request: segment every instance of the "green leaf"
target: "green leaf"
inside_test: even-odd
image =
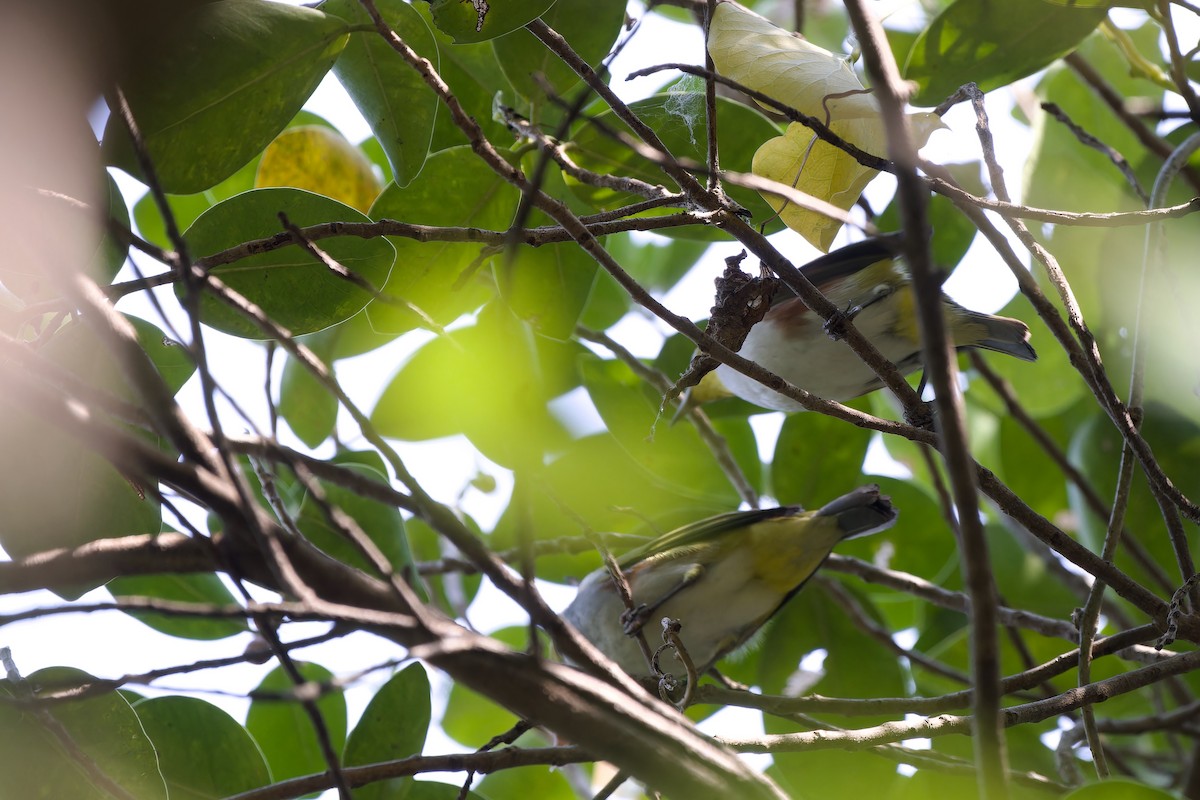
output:
[[[820,648],[827,651],[822,677],[813,689],[823,695],[842,697],[886,697],[906,695],[905,674],[896,656],[860,629],[836,600],[819,586],[807,586],[791,599],[773,619],[762,644],[763,657],[760,665],[759,682],[765,693],[781,693],[804,655]],[[854,594],[868,616],[878,623],[881,618],[869,599],[847,584],[846,590]],[[773,721],[767,725],[781,725],[783,721]]]
[[[489,800],[524,800],[533,797],[543,800],[574,800],[578,797],[562,770],[548,769],[544,767],[519,767],[519,768],[500,770],[488,774],[478,785],[478,793]]]
[[[540,246],[536,248],[521,247],[510,262],[502,258],[495,263],[494,268],[500,293],[517,316],[528,321],[537,332],[554,339],[565,340],[570,338],[594,286],[599,267],[596,261],[574,242]]]
[[[134,62],[120,83],[142,135],[162,189],[172,193],[199,193],[229,177],[266,146],[303,105],[346,44],[345,22],[312,9],[255,0],[221,0],[197,6],[174,30],[176,35],[147,39],[142,47],[130,54]],[[143,177],[119,114],[111,115],[103,140],[109,163],[139,178]]]
[[[656,131],[672,155],[704,163],[706,142],[703,92],[699,84],[680,83],[677,91],[630,103],[631,110]],[[673,189],[673,185],[659,167],[646,161],[612,136],[612,129],[627,133],[629,129],[610,110],[580,128],[574,137],[571,156],[582,167],[603,174],[624,175]],[[717,108],[718,141],[723,169],[750,173],[754,153],[763,142],[779,135],[778,129],[762,114],[737,102],[718,97]],[[624,192],[580,183],[567,176],[567,184],[576,195],[599,210],[610,210],[644,199]],[[768,204],[753,190],[729,186],[725,188],[730,197],[749,211],[757,223],[767,222],[766,232],[771,233],[783,227]],[[706,226],[689,226],[659,230],[664,236],[707,240],[720,239],[723,234]],[[678,209],[663,209],[644,213],[650,216],[677,213]]]
[[[203,213],[217,203],[253,188],[259,160],[257,157],[228,178],[202,193],[190,194],[173,194],[167,196],[168,205],[180,231],[185,230]],[[168,236],[165,224],[153,195],[147,192],[134,206],[134,219],[139,233],[148,241],[167,250],[173,250],[174,246]]]
[[[507,0],[491,4],[482,0],[433,0],[431,8],[434,22],[437,28],[453,37],[456,43],[478,42],[493,39],[520,28],[545,13],[556,0]]]
[[[326,495],[327,502],[343,511],[355,521],[388,560],[394,571],[401,574],[411,563],[412,559],[405,534],[404,521],[398,509],[391,505],[364,497],[347,488],[322,480],[320,484]],[[336,559],[373,575],[378,573],[376,568],[360,553],[357,548],[329,523],[323,511],[310,494],[305,494],[297,518],[297,525],[308,540]],[[333,462],[368,480],[386,484],[386,477],[378,470],[357,462],[359,454],[344,453],[334,457]]]
[[[1091,785],[1082,787],[1063,796],[1062,800],[1168,800],[1176,796],[1171,793],[1131,780],[1117,778]]]
[[[424,669],[419,663],[413,663],[397,673],[374,695],[347,741],[344,757],[345,766],[364,765],[409,757],[421,753],[431,721],[430,684]],[[414,782],[410,776],[370,784],[355,791],[355,800],[403,800],[407,798]]]
[[[465,746],[478,747],[493,737],[510,729],[519,719],[492,701],[456,682],[451,687],[441,725],[446,734]],[[494,632],[488,635],[514,650],[523,651],[528,649],[530,629],[526,626],[512,626]]]
[[[823,750],[807,753],[780,753],[766,775],[775,780],[788,791],[788,796],[798,798],[808,797],[819,798],[885,797],[891,800],[894,788],[907,780],[898,774],[895,764],[879,758],[863,759],[860,753],[835,750]],[[973,795],[931,795],[932,796],[969,798]],[[856,725],[864,724],[861,718],[856,718]]]
[[[439,102],[437,97],[420,76],[375,30],[354,33],[333,68],[335,73],[368,123],[387,155],[397,185],[405,186],[420,172],[429,151]],[[377,7],[384,19],[407,45],[438,68],[439,60],[437,45],[427,23],[412,5],[401,0],[377,0]],[[370,23],[370,17],[356,0],[327,0],[320,10],[355,23]]]
[[[464,796],[461,792],[462,787],[459,785],[440,783],[432,781],[419,780],[412,783],[408,792],[405,796],[405,800],[486,800],[473,791],[468,791]]]
[[[957,0],[930,22],[914,44],[904,69],[905,78],[918,82],[918,95],[913,101],[918,105],[936,105],[965,83],[973,80],[986,92],[1036,72],[1073,50],[1105,17],[1108,8],[1091,9],[1056,5],[1040,0],[1014,0],[1001,4],[971,0]]]
[[[375,331],[401,333],[424,323],[413,307],[442,325],[481,305],[490,295],[490,289],[478,279],[489,256],[479,244],[434,241],[424,242],[398,237],[387,238],[397,250],[396,266],[384,287],[385,301],[372,304],[367,313]],[[470,148],[464,145],[431,155],[420,175],[403,189],[393,184],[385,189],[369,212],[373,220],[393,219],[409,223],[436,226],[466,226],[497,230],[508,229],[520,196],[514,188],[482,165]]]
[[[939,268],[949,271],[959,265],[975,238],[977,228],[954,204],[948,197],[933,193],[927,206],[928,225],[934,232],[931,242],[931,254],[934,262]],[[982,194],[986,192],[980,180],[980,163],[976,162],[943,165],[963,187],[970,191]],[[902,225],[898,202],[894,199],[874,222],[881,231],[901,230]]]
[[[1067,481],[1039,443],[1010,414],[1000,418],[1000,436],[1001,476],[1005,483],[1028,505],[1047,519],[1056,519],[1068,506]],[[1091,415],[1090,397],[1052,417],[1043,417],[1036,421],[1057,445],[1065,453],[1072,432],[1079,423]]]
[[[397,335],[377,333],[371,325],[368,315],[365,310],[345,321],[315,333],[299,337],[298,340],[326,358],[327,362],[359,355],[374,350],[395,340]]]
[[[740,500],[712,453],[692,427],[682,425],[670,426],[667,419],[658,420],[658,408],[662,398],[622,362],[587,359],[582,364],[584,385],[609,430],[634,460],[657,477],[658,481],[680,494],[736,507]]]
[[[231,176],[203,192],[192,194],[167,194],[168,205],[180,231],[186,230],[202,213],[219,202],[254,188],[256,175],[261,158],[260,153]],[[138,232],[148,241],[168,250],[175,249],[167,234],[165,224],[153,195],[147,192],[134,206],[133,213]],[[287,126],[318,125],[333,129],[330,123],[317,115],[301,110]]]
[[[74,800],[111,800],[112,795],[98,786],[47,724],[45,714],[71,738],[72,746],[89,758],[98,770],[138,800],[167,800],[167,789],[157,763],[155,751],[130,704],[118,692],[62,703],[29,706],[13,705],[8,698],[25,697],[30,693],[65,689],[95,680],[91,675],[72,668],[54,667],[37,671],[25,679],[25,687],[15,687],[10,680],[0,681],[0,774],[4,774],[2,793],[5,798],[70,798]]]
[[[172,394],[177,393],[195,372],[196,366],[184,345],[169,338],[158,326],[139,318],[126,315],[126,319],[133,324],[138,336],[138,341],[156,367]]]
[[[130,245],[117,243],[111,232],[105,230],[96,257],[100,277],[105,281],[111,281],[124,265]],[[110,218],[128,229],[130,225],[129,209],[112,175],[106,172],[104,177],[106,206],[104,210],[105,218]]]
[[[168,784],[171,800],[217,800],[266,785],[272,781],[265,760],[257,745],[244,727],[223,710],[201,699],[181,696],[169,696],[141,700],[134,709],[157,754],[159,767]]]
[[[372,421],[383,435],[406,440],[425,440],[463,432],[487,457],[510,468],[531,458],[540,463],[543,453],[561,446],[568,437],[560,421],[547,409],[547,403],[579,383],[575,362],[584,349],[576,343],[555,341],[534,334],[500,304],[487,307],[475,326],[455,330],[426,344],[405,364],[390,382],[372,413]]]
[[[534,78],[539,75],[548,83],[553,96],[562,97],[579,80],[575,72],[528,30],[518,29],[492,41],[501,66],[513,87],[523,96],[536,105],[542,105],[548,90]],[[595,3],[590,0],[558,0],[541,18],[551,28],[561,35],[582,60],[595,68],[607,54],[620,33],[625,17],[625,8],[619,3]]]
[[[997,590],[1007,603],[1038,614],[1069,620],[1074,609],[1079,606],[1079,598],[1063,582],[1058,573],[1050,569],[1043,558],[1028,548],[1001,526],[993,524],[986,527],[987,539]]]
[[[518,99],[506,78],[490,42],[456,44],[451,37],[434,26],[429,4],[422,2],[413,6],[430,27],[439,50],[441,77],[458,100],[466,113],[475,120],[490,141],[503,142],[512,135],[503,124],[493,118],[493,103],[498,96],[508,99],[510,105],[517,105]],[[455,146],[469,144],[468,139],[453,121],[447,109],[439,102],[430,151],[437,152]]]
[[[1200,454],[1200,427],[1194,419],[1156,402],[1146,404],[1142,433],[1153,450],[1156,461],[1180,491],[1189,497],[1200,496],[1200,475],[1194,467]],[[1097,413],[1076,427],[1068,452],[1069,461],[1079,469],[1107,503],[1115,496],[1116,480],[1123,439],[1105,414]],[[1152,559],[1178,580],[1177,560],[1159,507],[1140,468],[1135,468],[1125,518],[1126,530],[1141,543]],[[1107,523],[1090,511],[1073,484],[1067,487],[1072,507],[1079,522],[1081,538],[1093,550],[1100,551]],[[1118,555],[1117,564],[1143,583],[1148,582],[1144,569],[1128,560],[1128,548],[1123,547]],[[1186,537],[1194,541],[1196,525],[1184,522]]]
[[[101,538],[158,533],[161,526],[160,506],[105,459],[74,436],[0,393],[0,509],[0,544],[13,559],[60,547],[72,548]],[[84,322],[74,320],[59,330],[40,348],[42,357],[96,391],[125,398],[131,391],[117,362]],[[92,586],[58,587],[63,596],[77,597]]]
[[[1070,407],[1086,393],[1087,389],[1083,379],[1070,364],[1069,357],[1040,320],[1030,304],[1023,296],[1017,295],[999,314],[1025,321],[1031,328],[1031,342],[1037,351],[1038,361],[1033,364],[997,354],[984,353],[983,357],[998,375],[1008,381],[1025,410],[1036,418],[1053,416]],[[971,384],[969,392],[978,393],[983,387],[981,379]]]
[[[281,380],[278,412],[300,440],[310,447],[315,447],[331,435],[335,428],[339,405],[338,399],[302,364],[290,356],[286,361]]]
[[[372,301],[371,293],[332,272],[297,245],[291,245],[212,268],[210,272],[257,305],[278,324],[295,334],[314,332],[350,318]],[[248,241],[278,234],[283,229],[278,214],[284,212],[292,223],[300,227],[329,222],[369,222],[360,212],[331,199],[296,189],[274,188],[249,191],[222,202],[202,214],[184,235],[196,259],[210,256]],[[344,236],[319,240],[319,248],[372,287],[383,287],[395,259],[395,251],[385,240]],[[248,338],[267,338],[265,333],[239,313],[206,292],[201,305],[201,319],[210,326],[227,333]],[[176,293],[182,295],[184,287],[176,286]]]
[[[675,286],[702,258],[710,246],[710,242],[685,239],[657,238],[647,241],[641,238],[635,239],[630,233],[606,237],[605,246],[628,273],[648,290],[665,292]]]
[[[261,749],[270,768],[273,780],[277,781],[325,771],[328,767],[318,743],[311,719],[293,693],[297,688],[282,667],[276,667],[255,689],[248,713],[246,727]],[[322,717],[335,752],[341,752],[345,742],[347,721],[346,701],[340,691],[331,687],[332,672],[313,663],[295,662],[306,682],[322,684],[325,690],[315,702]]]
[[[238,602],[217,575],[208,573],[190,574],[136,575],[119,576],[108,582],[107,587],[116,599],[137,597],[234,607]],[[243,620],[180,616],[138,611],[125,611],[128,615],[154,629],[171,636],[200,640],[212,640],[225,638],[247,631],[247,625]]]
[[[847,487],[861,481],[862,468],[872,433],[826,415],[799,413],[786,418],[777,440],[772,465],[772,493],[780,504],[797,504],[814,508],[844,493]]]
[[[582,524],[594,530],[652,536],[718,513],[734,510],[739,502],[727,494],[700,496],[689,488],[662,479],[630,456],[612,434],[604,432],[570,442],[560,456],[546,466],[517,471],[514,497],[493,532],[491,544],[495,550],[517,546],[521,532],[531,532],[538,542],[581,534]],[[589,550],[577,555],[555,555],[537,559],[537,577],[562,582],[579,579],[601,564],[596,552]]]
[[[428,593],[438,607],[453,617],[462,616],[476,595],[482,580],[478,573],[466,575],[455,572],[449,572],[443,575],[424,576],[424,585],[428,587]],[[415,561],[433,561],[444,557],[444,539],[422,520],[414,517],[405,521],[406,532]],[[464,522],[477,535],[481,535],[478,527],[470,517],[465,517]]]

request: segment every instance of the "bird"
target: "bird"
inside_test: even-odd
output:
[[[898,254],[898,234],[888,234],[853,243],[807,263],[800,270],[903,375],[921,368],[921,347],[915,297],[910,274]],[[809,309],[791,289],[781,283],[769,298],[770,304],[763,318],[751,328],[738,353],[822,399],[842,402],[881,388],[881,381],[847,344],[830,337],[824,320]],[[1004,353],[1030,363],[1037,358],[1027,325],[1019,320],[972,311],[941,295],[947,329],[958,349],[978,348]],[[680,418],[687,409],[724,397],[735,396],[763,408],[788,412],[805,410],[802,405],[723,363],[686,392],[675,418]]]
[[[633,636],[653,619],[667,618],[678,621],[682,644],[700,676],[724,656],[739,648],[807,582],[841,540],[889,529],[897,519],[898,512],[876,484],[858,488],[811,512],[797,506],[737,511],[718,515],[678,528],[624,554],[617,562],[630,588],[634,608],[626,609],[610,574],[604,567],[591,573],[580,583],[576,596],[562,615],[594,645],[635,679],[656,678]]]

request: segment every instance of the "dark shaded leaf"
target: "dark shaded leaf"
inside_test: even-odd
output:
[[[182,194],[200,192],[229,177],[265,147],[301,107],[333,63],[348,39],[344,22],[313,9],[255,0],[222,0],[197,6],[188,19],[177,26],[175,35],[147,42],[121,83],[164,191]],[[141,172],[120,116],[111,115],[103,140],[108,162],[140,178]]]
[[[237,605],[237,600],[216,574],[189,574],[137,575],[119,576],[108,582],[107,587],[115,598],[144,597],[163,600],[205,604],[219,607]],[[181,616],[138,611],[126,611],[130,616],[156,630],[171,636],[200,640],[212,640],[225,638],[247,631],[247,625],[243,620]]]
[[[678,93],[661,94],[630,104],[630,108],[659,135],[673,156],[705,163],[705,118],[703,92],[700,88],[681,83]],[[625,175],[672,189],[676,188],[660,168],[639,156],[599,126],[628,133],[628,128],[609,111],[598,115],[596,124],[586,123],[575,133],[571,155],[580,166],[599,173]],[[753,155],[762,143],[779,135],[779,130],[762,114],[740,103],[718,98],[717,110],[718,140],[723,169],[750,173]],[[572,191],[597,209],[610,210],[644,199],[627,193],[580,183],[568,177],[567,182]],[[767,233],[783,228],[769,205],[753,190],[730,186],[726,188],[730,197],[750,212],[756,223],[767,222]],[[700,225],[665,229],[659,233],[671,237],[710,240],[724,237],[719,231]],[[679,209],[663,209],[646,215],[676,213]]]
[[[367,121],[386,154],[392,169],[395,183],[405,186],[420,172],[429,151],[439,101],[423,79],[375,30],[353,33],[349,42],[333,67],[334,71]],[[439,65],[438,48],[426,22],[413,6],[401,0],[378,0],[376,6],[385,20],[410,48],[431,61],[436,70]],[[327,0],[320,10],[358,24],[370,23],[370,17],[356,0]]]
[[[297,245],[291,245],[212,268],[211,272],[258,306],[278,324],[295,334],[317,331],[347,319],[362,310],[372,299],[371,293],[331,271]],[[195,258],[210,256],[247,241],[269,237],[283,230],[278,214],[284,212],[292,223],[300,227],[335,221],[368,222],[361,213],[332,199],[296,189],[270,188],[243,193],[220,203],[202,214],[184,234]],[[384,285],[395,259],[395,251],[385,240],[336,237],[319,241],[321,250],[376,289]],[[268,336],[248,319],[207,293],[201,303],[202,322],[232,335],[258,339]]]
[[[490,3],[483,0],[433,0],[432,5],[432,17],[437,28],[453,37],[455,43],[481,42],[500,36],[522,27],[543,14],[553,5],[554,0],[508,0],[504,2]]]

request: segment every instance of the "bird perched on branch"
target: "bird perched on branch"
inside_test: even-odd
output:
[[[669,618],[681,623],[680,639],[698,675],[745,642],[807,582],[840,540],[884,530],[894,524],[898,513],[876,485],[856,489],[813,512],[794,506],[726,513],[688,525],[657,538],[624,555],[618,562],[632,595],[634,608],[627,609],[609,572],[603,568],[587,575],[563,616],[601,650],[634,677],[651,676],[651,669],[633,636],[653,620],[646,634],[652,651],[659,638],[658,619]],[[664,669],[671,669],[672,659],[662,658]]]
[[[915,297],[910,276],[898,255],[899,237],[891,235],[856,242],[807,263],[800,270],[903,375],[921,367],[921,347]],[[752,327],[738,353],[794,384],[826,400],[845,401],[882,387],[880,380],[846,343],[833,339],[824,320],[809,309],[793,291],[781,283],[770,297],[770,306],[762,320]],[[1020,320],[970,311],[942,294],[942,304],[948,332],[958,349],[977,348],[1005,353],[1026,361],[1036,361],[1037,354],[1029,343],[1029,328]],[[804,410],[802,405],[722,363],[688,392],[680,410],[733,395],[767,409],[786,411]]]

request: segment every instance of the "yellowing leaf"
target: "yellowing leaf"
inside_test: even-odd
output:
[[[877,171],[863,166],[843,150],[818,139],[810,130],[799,123],[791,123],[783,136],[768,140],[755,153],[752,169],[754,173],[794,187],[802,192],[823,199],[846,211],[852,207]],[[778,212],[783,223],[803,236],[822,251],[828,250],[842,223],[817,212],[787,202],[780,197],[763,192],[764,199]],[[833,132],[869,152],[881,152],[887,149],[882,120],[876,117],[836,120],[829,125]],[[912,114],[914,133],[922,144],[932,131],[943,125],[934,113]]]
[[[828,124],[833,132],[867,152],[882,154],[886,151],[886,138],[876,99],[867,92],[846,60],[778,27],[731,2],[718,4],[710,30],[708,47],[718,71],[730,78]],[[770,139],[759,148],[753,160],[753,172],[827,201],[844,210],[850,210],[877,171],[860,165],[850,154],[819,140],[807,127],[793,122],[783,136]],[[791,205],[778,196],[762,193],[786,225],[826,252],[842,224],[817,212]],[[923,146],[932,132],[943,125],[935,114],[921,113],[909,115],[918,146]]]
[[[864,88],[847,61],[822,48],[776,26],[767,20],[733,3],[724,2],[717,6],[710,29],[708,47],[718,72],[750,88],[768,95],[809,115],[824,118],[823,101],[828,95],[854,91],[863,92]],[[844,111],[840,106],[859,108],[865,102],[874,103],[868,95],[855,95],[837,100],[840,117]]]
[[[285,130],[264,151],[255,180],[255,187],[289,187],[306,190],[332,198],[365,213],[382,190],[382,185],[374,173],[372,164],[360,150],[335,131],[324,126],[308,125]]]

